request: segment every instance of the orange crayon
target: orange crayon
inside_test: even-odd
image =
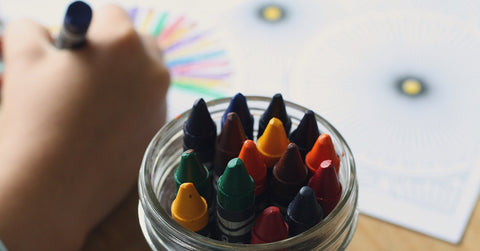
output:
[[[209,221],[208,208],[206,200],[198,193],[193,183],[183,183],[179,188],[177,195],[171,206],[171,214],[173,219],[181,225],[192,231],[196,232],[203,235],[209,235],[210,233],[208,226]]]
[[[335,169],[338,175],[340,166],[340,159],[337,155],[334,148],[333,143],[329,134],[321,134],[317,139],[311,151],[308,152],[305,158],[305,163],[308,168],[311,176],[313,175],[320,165],[324,160],[332,160]]]
[[[243,161],[249,175],[253,178],[254,182],[254,191],[255,195],[261,194],[265,191],[266,185],[265,186],[266,180],[266,175],[267,171],[265,163],[263,161],[262,157],[259,152],[255,143],[251,140],[246,140],[243,145],[238,157]]]
[[[262,156],[267,167],[270,171],[283,154],[289,143],[289,141],[282,123],[280,120],[274,117],[269,122],[264,132],[257,141],[257,148]]]
[[[255,208],[257,213],[261,213],[267,206],[267,198],[266,189],[267,169],[261,155],[258,151],[256,144],[251,140],[246,140],[243,144],[242,148],[238,157],[242,160],[248,173],[254,181]]]

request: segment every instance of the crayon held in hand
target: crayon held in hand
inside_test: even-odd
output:
[[[248,243],[250,240],[250,235],[251,229],[254,223],[254,182],[248,173],[241,159],[234,157],[228,164],[224,172],[218,181],[217,188],[217,237],[223,241],[238,243]]]
[[[193,183],[185,183],[180,186],[176,197],[171,206],[171,210],[172,218],[181,225],[185,227],[190,230],[206,236],[209,234],[208,223],[209,222],[208,207],[206,201],[197,191]]]
[[[222,117],[221,126],[223,127],[227,118],[229,112],[235,112],[238,116],[240,120],[246,135],[248,139],[253,140],[253,134],[254,118],[249,109],[245,96],[241,93],[237,93],[231,100],[226,110]]]
[[[289,137],[290,141],[296,144],[298,147],[303,160],[305,161],[305,157],[307,153],[311,150],[317,139],[320,134],[315,116],[315,113],[311,110],[307,110],[299,124],[295,130],[290,133]]]
[[[317,201],[315,195],[314,191],[308,186],[303,186],[288,207],[285,219],[289,227],[289,236],[295,236],[309,229],[315,225],[322,220],[324,216],[322,208]]]
[[[262,136],[271,119],[275,117],[281,121],[283,125],[285,133],[288,137],[291,129],[291,120],[286,111],[285,103],[281,94],[277,92],[273,97],[267,108],[260,118],[259,121],[259,127],[257,137],[258,138]]]
[[[87,31],[89,27],[92,17],[92,10],[90,6],[84,2],[80,1],[75,1],[69,5],[66,11],[62,27],[56,40],[55,41],[55,46],[60,49],[73,49],[81,47],[85,44]]]
[[[288,238],[289,228],[287,224],[284,220],[280,211],[278,207],[272,206],[265,208],[257,220],[255,225],[252,229],[251,244],[257,244],[268,243],[282,240]]]
[[[316,195],[317,200],[321,206],[326,217],[335,207],[340,199],[342,191],[342,187],[337,175],[337,173],[334,168],[332,160],[326,160],[321,163],[319,168],[317,169],[315,173],[310,179],[307,185],[312,188]]]

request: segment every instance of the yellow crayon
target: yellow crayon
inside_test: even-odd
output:
[[[209,218],[208,211],[208,206],[206,201],[197,191],[193,183],[183,183],[179,188],[177,195],[171,206],[171,213],[174,220],[183,226],[192,231],[198,232],[203,229],[208,225]]]

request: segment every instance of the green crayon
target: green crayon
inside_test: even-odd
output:
[[[198,157],[196,152],[192,149],[182,152],[180,163],[174,174],[175,183],[177,192],[181,184],[189,182],[194,184],[195,188],[202,197],[204,197],[208,204],[211,206],[211,184],[209,172],[207,168],[201,163]]]
[[[249,243],[251,236],[251,229],[254,223],[254,182],[252,178],[248,173],[244,165],[242,160],[238,158],[234,158],[228,162],[227,166],[224,172],[220,177],[217,184],[217,239],[234,243]]]

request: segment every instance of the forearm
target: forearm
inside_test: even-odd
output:
[[[74,250],[80,247],[86,232],[85,222],[80,219],[72,201],[64,196],[65,192],[73,188],[66,177],[58,177],[65,175],[56,170],[60,166],[48,160],[48,156],[43,156],[28,150],[28,146],[21,148],[3,141],[0,144],[0,221],[0,238],[10,250]],[[18,151],[22,148],[26,151]]]

